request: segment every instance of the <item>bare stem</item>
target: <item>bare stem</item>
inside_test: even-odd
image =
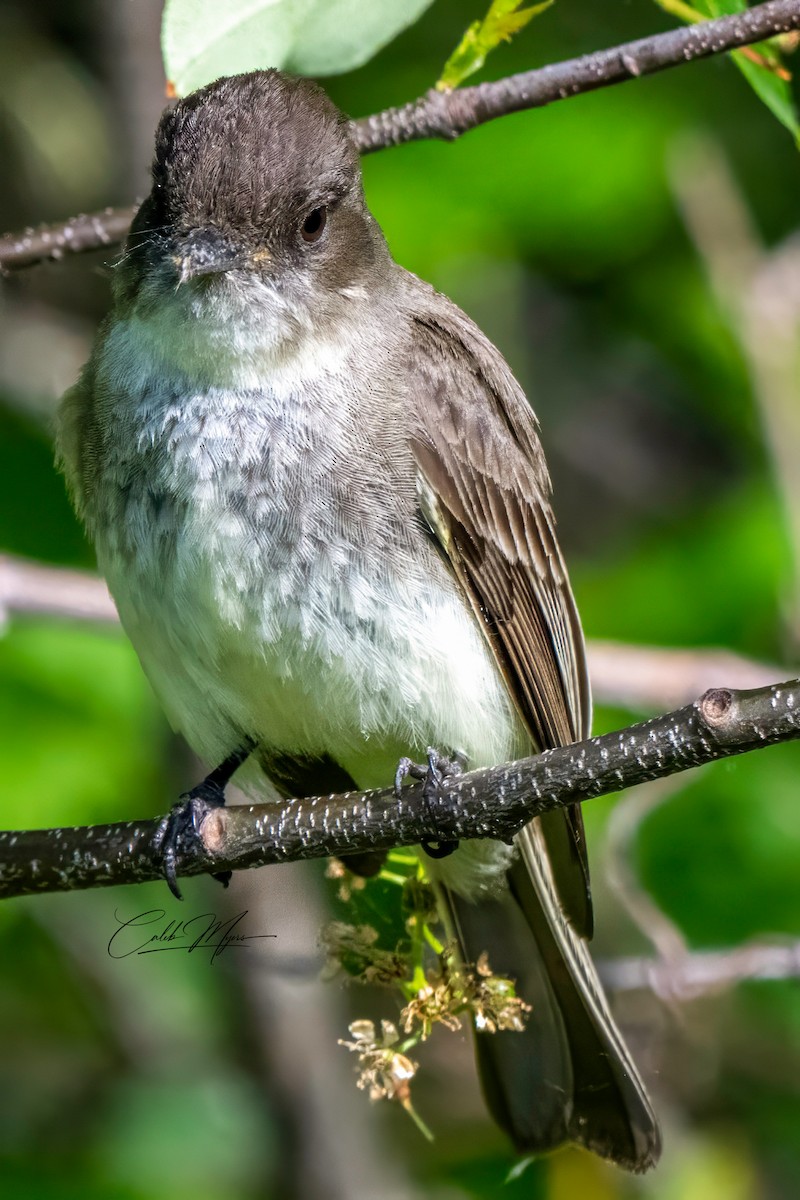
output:
[[[115,624],[118,620],[116,609],[103,580],[87,573],[62,567],[48,566],[13,556],[0,554],[0,628],[13,614],[53,615],[64,618]]]
[[[614,991],[651,990],[664,1001],[671,1003],[685,1003],[710,994],[723,991],[744,980],[793,979],[800,977],[800,941],[788,939],[762,940],[725,950],[696,951],[677,958],[621,958],[599,963],[600,975],[605,985]]]
[[[353,135],[361,153],[368,153],[405,142],[435,138],[451,140],[480,125],[507,114],[534,108],[758,42],[800,28],[800,0],[770,0],[741,12],[679,28],[570,60],[448,93],[433,89],[415,101],[353,122]],[[111,245],[123,240],[135,209],[106,209],[99,213],[71,218],[66,222],[10,234],[0,238],[0,271],[24,268],[41,261]]]
[[[789,672],[785,667],[753,661],[726,649],[643,646],[593,639],[587,645],[593,696],[598,703],[628,708],[634,712],[648,713],[683,706],[703,689],[718,686],[745,688],[764,687]],[[114,603],[102,578],[72,568],[49,566],[15,556],[0,554],[0,631],[4,623],[18,616],[43,616],[113,625],[118,620]]]

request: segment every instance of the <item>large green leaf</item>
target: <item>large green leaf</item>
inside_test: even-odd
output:
[[[307,75],[337,74],[363,64],[427,9],[433,0],[226,0],[166,0],[162,26],[162,49],[166,73],[177,94],[181,96],[223,75],[228,75],[261,68],[276,67]]]

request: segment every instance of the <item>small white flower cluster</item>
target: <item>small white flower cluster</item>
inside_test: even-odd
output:
[[[388,1020],[381,1020],[381,1034],[378,1038],[374,1024],[371,1020],[356,1020],[348,1028],[353,1041],[340,1040],[340,1044],[357,1053],[359,1072],[358,1087],[369,1091],[370,1100],[393,1099],[408,1107],[410,1101],[410,1081],[416,1073],[418,1064],[411,1060],[397,1048],[399,1034],[396,1026]]]

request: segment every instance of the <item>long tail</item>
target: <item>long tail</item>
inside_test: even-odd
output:
[[[631,1171],[641,1172],[656,1164],[661,1148],[659,1128],[641,1080],[612,1016],[585,943],[570,924],[559,903],[541,827],[535,820],[517,838],[520,856],[509,872],[509,891],[500,899],[472,903],[443,888],[464,961],[473,962],[486,950],[493,972],[516,979],[518,993],[533,1007],[524,1032],[475,1033],[478,1065],[485,1097],[491,1113],[521,1152],[547,1152],[569,1141],[577,1143]]]

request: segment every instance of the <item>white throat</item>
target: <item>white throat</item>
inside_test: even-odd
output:
[[[127,324],[133,334],[140,370],[142,357],[151,356],[156,373],[163,379],[165,373],[182,375],[185,381],[239,390],[259,388],[268,379],[271,389],[280,388],[282,380],[291,385],[340,370],[357,334],[357,320],[368,292],[362,287],[348,287],[333,295],[329,306],[314,305],[310,280],[294,277],[290,292],[258,276],[236,272],[215,281],[204,289],[183,285],[166,294],[159,287],[157,304],[151,304],[146,287]],[[319,317],[312,309],[321,308]]]

